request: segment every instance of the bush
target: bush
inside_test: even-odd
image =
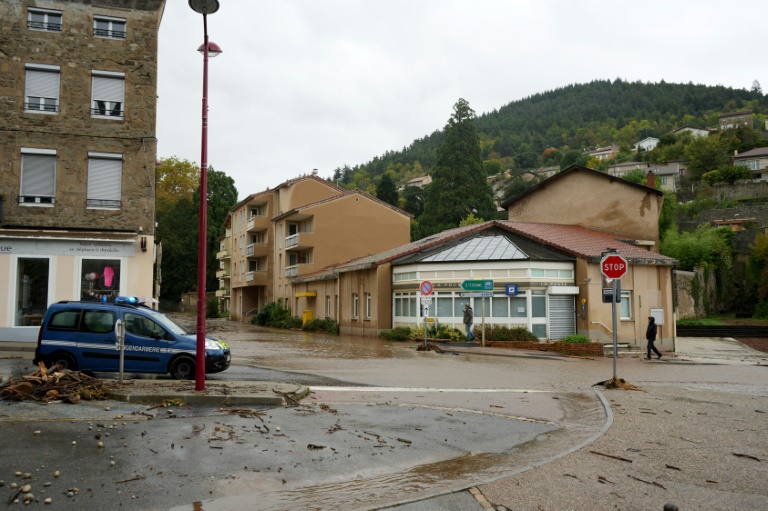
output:
[[[301,326],[303,330],[313,332],[322,332],[334,334],[338,334],[338,324],[334,320],[314,319]]]
[[[753,314],[753,318],[758,319],[768,319],[768,301],[761,300],[756,306]]]
[[[381,332],[379,335],[380,338],[391,341],[406,341],[411,339],[411,329],[407,327],[397,327],[391,330]]]
[[[584,335],[574,334],[561,339],[559,342],[575,344],[579,344],[583,343],[584,344],[591,343],[590,339]]]
[[[516,327],[510,328],[500,325],[492,325],[486,328],[486,340],[493,341],[531,342],[538,342],[539,338],[523,327]],[[480,329],[476,327],[474,333],[479,339],[481,335]]]
[[[209,297],[206,301],[206,318],[217,318],[220,316],[219,309],[219,302],[217,298],[213,297]]]
[[[282,305],[282,299],[278,299],[277,301],[269,303],[262,308],[257,315],[253,317],[252,322],[261,326],[265,326],[283,328],[290,328],[288,327],[282,326],[286,321],[292,319],[290,315],[290,310]],[[299,328],[301,325],[299,320],[299,322]]]

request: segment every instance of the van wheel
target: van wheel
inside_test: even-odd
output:
[[[172,362],[170,369],[170,373],[173,378],[180,380],[189,380],[195,378],[195,369],[196,365],[194,359],[187,357],[179,357]]]
[[[58,364],[64,369],[75,371],[78,369],[77,364],[73,356],[66,352],[57,352],[50,356],[49,361],[49,366],[52,367],[57,364]]]

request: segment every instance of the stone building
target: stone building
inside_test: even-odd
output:
[[[50,303],[61,300],[103,300],[122,294],[153,296],[154,219],[156,140],[155,135],[158,31],[165,0],[36,1],[4,0],[0,5],[0,138],[0,273],[6,276],[0,283],[0,341],[27,341],[36,339],[39,321]]]

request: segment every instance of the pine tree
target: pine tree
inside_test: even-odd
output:
[[[376,195],[379,199],[392,205],[397,206],[399,197],[395,183],[388,173],[384,173],[376,189]]]
[[[424,212],[419,219],[419,235],[423,237],[459,226],[460,222],[471,214],[483,220],[490,220],[496,217],[496,210],[492,198],[492,191],[486,180],[481,154],[481,148],[475,124],[475,114],[466,100],[460,98],[454,106],[454,112],[444,129],[444,138],[437,150],[437,159],[435,168],[432,174],[433,181],[425,190]]]

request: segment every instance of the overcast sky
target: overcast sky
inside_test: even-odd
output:
[[[388,150],[398,150],[444,126],[457,99],[465,98],[478,115],[531,95],[571,84],[618,77],[629,81],[696,83],[749,89],[755,79],[768,88],[764,35],[759,20],[768,20],[768,3],[764,0],[674,0],[634,2],[582,0],[220,0],[220,11],[208,16],[208,35],[224,52],[209,61],[209,164],[234,178],[240,199],[316,169],[321,177],[330,177],[336,167],[364,163]],[[202,56],[195,51],[203,42],[203,17],[191,10],[186,0],[168,0],[160,28],[157,136],[159,159],[174,156],[200,164],[201,153]]]

